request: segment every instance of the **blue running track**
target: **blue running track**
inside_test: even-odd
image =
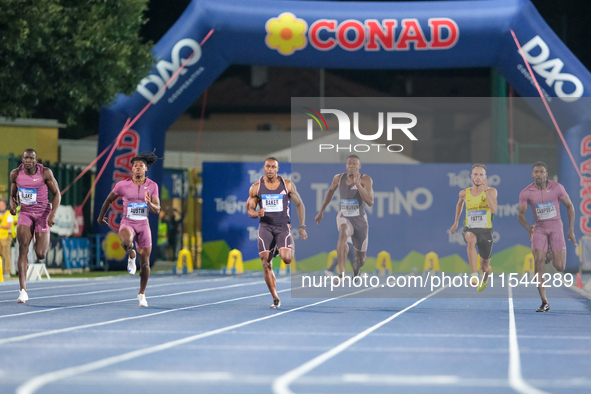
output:
[[[139,308],[136,297],[139,284],[138,275],[87,280],[52,280],[28,284],[29,302],[17,305],[18,284],[14,281],[0,285],[0,393],[233,393],[383,393],[400,392],[423,393],[587,393],[591,392],[591,300],[569,288],[553,289],[549,293],[551,312],[535,313],[540,302],[535,288],[490,288],[479,294],[473,288],[461,298],[446,288],[433,295],[426,289],[426,298],[304,298],[290,298],[291,278],[279,276],[277,284],[283,304],[279,310],[270,310],[272,300],[260,273],[248,273],[236,278],[201,273],[178,276],[156,274],[151,276],[146,294],[149,308]],[[446,298],[446,290],[457,298]]]

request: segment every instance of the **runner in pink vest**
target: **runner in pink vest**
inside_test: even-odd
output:
[[[26,303],[28,296],[26,292],[26,277],[28,269],[28,252],[30,243],[35,233],[35,253],[39,260],[45,259],[49,247],[50,237],[50,227],[55,224],[55,216],[61,200],[60,190],[51,169],[45,167],[37,162],[37,155],[35,149],[28,149],[23,152],[21,165],[10,173],[11,188],[10,211],[14,216],[20,202],[21,207],[17,225],[17,239],[19,246],[18,268],[19,274],[20,291],[17,303]],[[50,205],[48,196],[48,190],[54,196]]]
[[[144,307],[148,306],[145,296],[145,291],[150,273],[149,261],[152,248],[152,240],[148,217],[149,212],[158,214],[161,208],[160,206],[158,184],[146,177],[146,172],[151,165],[159,159],[151,152],[142,152],[131,159],[133,176],[117,183],[103,204],[98,219],[99,224],[107,224],[106,213],[112,203],[120,197],[123,197],[123,217],[120,224],[119,235],[123,247],[128,254],[128,272],[133,275],[136,271],[136,253],[133,249],[133,241],[135,236],[140,265],[140,289],[138,294],[139,306]]]
[[[576,240],[574,232],[575,212],[573,204],[563,186],[557,182],[547,179],[547,165],[542,162],[537,162],[533,165],[532,176],[535,181],[520,192],[518,218],[520,224],[528,230],[535,262],[535,271],[538,276],[538,290],[543,303],[535,312],[548,312],[550,308],[543,285],[548,278],[543,278],[547,252],[550,245],[553,254],[553,265],[560,272],[564,271],[566,264],[566,245],[563,230],[563,225],[560,215],[560,201],[566,206],[569,222],[568,238],[576,247]],[[535,221],[534,225],[530,226],[525,217],[528,204],[532,207]]]

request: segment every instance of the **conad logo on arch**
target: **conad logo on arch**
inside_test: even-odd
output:
[[[339,47],[344,50],[351,51],[363,50],[368,51],[408,51],[412,47],[416,50],[439,50],[452,48],[457,42],[459,38],[459,29],[457,23],[449,18],[428,18],[427,23],[430,34],[426,35],[417,18],[409,18],[400,20],[394,19],[367,19],[363,21],[348,19],[339,23],[334,19],[319,19],[308,25],[306,21],[296,17],[293,13],[285,12],[275,18],[269,19],[266,23],[266,45],[284,55],[292,55],[295,51],[304,49],[308,43],[317,50],[326,51]]]

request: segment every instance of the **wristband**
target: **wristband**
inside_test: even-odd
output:
[[[306,229],[306,225],[300,225],[299,228],[302,229]]]

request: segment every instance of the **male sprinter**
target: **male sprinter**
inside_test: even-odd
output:
[[[345,273],[347,255],[349,248],[346,240],[350,237],[355,251],[355,260],[352,265],[354,280],[358,277],[365,262],[368,243],[368,223],[364,205],[372,206],[374,202],[373,180],[370,176],[359,172],[361,165],[360,158],[356,155],[350,155],[346,160],[346,172],[334,176],[332,183],[327,191],[319,212],[315,218],[318,225],[322,221],[324,211],[332,199],[338,187],[340,195],[340,210],[337,216],[337,225],[339,232],[339,236],[336,249],[339,269],[341,274]]]
[[[497,198],[498,194],[496,189],[488,187],[488,185],[485,165],[477,163],[472,166],[471,178],[474,185],[459,192],[459,199],[456,206],[455,220],[450,230],[451,234],[454,234],[458,226],[458,221],[463,209],[464,204],[466,204],[466,216],[464,224],[463,236],[467,244],[467,252],[470,266],[472,273],[471,284],[474,285],[478,283],[477,263],[477,254],[480,254],[481,260],[481,266],[483,273],[483,278],[477,289],[479,293],[486,288],[488,278],[491,273],[490,260],[492,252],[493,242],[492,223],[494,215],[497,211]]]
[[[136,238],[140,264],[140,289],[138,294],[139,306],[144,307],[149,306],[145,297],[145,291],[150,273],[150,267],[149,263],[152,246],[151,232],[148,219],[148,211],[159,215],[160,207],[158,184],[146,177],[146,172],[150,166],[158,160],[157,156],[152,152],[142,152],[131,159],[133,177],[117,182],[103,204],[97,221],[101,224],[108,224],[105,214],[114,201],[121,196],[123,200],[123,217],[120,224],[119,235],[122,246],[128,254],[128,272],[133,275],[136,271],[136,253],[133,249],[133,239]]]
[[[265,160],[264,167],[265,176],[251,186],[249,190],[249,197],[247,201],[247,215],[254,219],[260,218],[258,234],[258,248],[264,271],[264,279],[273,298],[272,309],[279,309],[281,302],[276,290],[276,278],[273,271],[272,262],[273,257],[279,255],[286,264],[290,264],[293,258],[292,249],[294,249],[291,233],[289,206],[290,199],[294,202],[300,223],[299,234],[302,240],[307,240],[305,220],[305,207],[294,183],[277,175],[279,167],[277,159],[270,157]],[[256,210],[257,205],[261,208]]]
[[[50,235],[50,227],[55,224],[55,216],[61,200],[61,196],[58,184],[51,170],[38,163],[35,149],[26,149],[22,156],[22,164],[10,172],[11,190],[10,213],[15,216],[19,202],[21,206],[17,224],[17,239],[19,246],[18,264],[20,291],[17,303],[26,303],[28,296],[26,292],[26,277],[28,269],[28,261],[27,257],[30,243],[34,233],[35,239],[35,253],[39,260],[45,259],[49,247]],[[50,205],[48,196],[48,190],[54,196]]]
[[[549,242],[554,255],[553,264],[558,271],[564,271],[566,263],[566,245],[563,230],[563,225],[560,215],[560,201],[566,206],[569,222],[568,238],[576,247],[576,240],[574,232],[575,212],[573,204],[563,186],[557,182],[547,179],[547,165],[542,162],[537,162],[533,165],[532,174],[534,182],[527,186],[520,194],[518,216],[519,223],[528,231],[535,262],[535,271],[538,276],[538,290],[543,304],[535,312],[548,312],[550,308],[543,285],[545,281],[543,277],[547,251]],[[528,204],[532,207],[535,221],[534,225],[530,226],[525,217]]]

